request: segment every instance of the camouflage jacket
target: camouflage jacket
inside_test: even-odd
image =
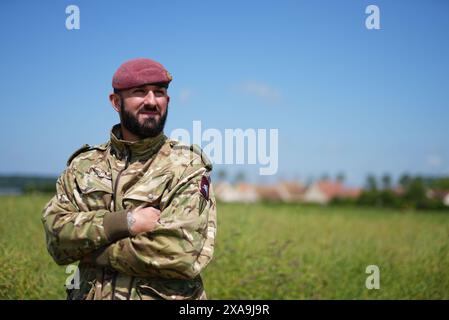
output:
[[[91,147],[86,145],[75,153],[69,160],[66,168],[57,181],[56,194],[44,208],[42,220],[46,234],[47,249],[55,261],[62,266],[79,261],[80,288],[68,290],[68,299],[199,299],[206,298],[200,273],[212,259],[216,232],[216,204],[209,176],[212,165],[197,146],[186,146],[163,135],[134,142],[121,140],[120,128],[117,124],[111,131],[111,138],[108,143]],[[160,220],[155,230],[133,236],[129,235],[126,217],[127,212],[142,204],[155,207],[161,210]]]

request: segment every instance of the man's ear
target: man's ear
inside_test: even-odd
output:
[[[121,103],[123,103],[121,98],[120,95],[119,95],[115,93],[111,93],[109,96],[109,99],[112,106],[118,113],[120,113],[121,105]]]

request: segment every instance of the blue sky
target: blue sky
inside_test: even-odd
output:
[[[157,1],[1,1],[0,8],[1,70],[0,85],[2,98],[0,174],[11,173],[57,175],[62,171],[70,154],[84,143],[94,144],[107,141],[110,127],[119,120],[108,101],[113,73],[122,62],[134,57],[148,57],[162,62],[174,77],[170,89],[171,101],[166,133],[178,128],[192,129],[192,121],[201,119],[203,128],[279,129],[279,169],[277,175],[269,178],[258,176],[258,165],[236,166],[216,165],[217,170],[224,168],[232,175],[243,169],[250,180],[296,179],[305,180],[344,172],[350,185],[362,185],[367,173],[399,175],[404,172],[432,175],[449,173],[449,1]],[[380,8],[380,30],[367,30],[365,8],[372,3]],[[67,30],[65,7],[76,4],[80,10],[80,30]]]

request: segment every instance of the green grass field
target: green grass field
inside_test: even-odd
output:
[[[219,204],[218,209],[218,236],[216,245],[215,258],[203,274],[208,297],[213,299],[449,299],[449,212],[404,212],[374,209],[319,207],[292,205],[265,205]],[[65,268],[56,265],[46,251],[43,230],[40,220],[41,211],[49,196],[21,196],[17,197],[0,197],[0,299],[65,299]],[[369,275],[365,273],[366,266],[375,264],[380,268],[380,290],[368,290],[365,286],[365,280]]]

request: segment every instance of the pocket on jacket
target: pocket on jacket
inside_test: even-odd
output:
[[[77,179],[77,183],[79,188],[81,192],[82,199],[85,204],[90,210],[111,209],[112,193],[112,180],[110,172],[107,172],[95,167],[89,169],[88,173],[84,174],[81,178]]]
[[[137,206],[143,203],[147,203],[151,206],[158,206],[163,195],[165,193],[172,178],[172,174],[167,173],[156,176],[144,176],[135,183],[130,189],[126,191],[125,195],[123,196],[125,207],[130,207]],[[129,205],[126,205],[126,202],[129,202]]]

